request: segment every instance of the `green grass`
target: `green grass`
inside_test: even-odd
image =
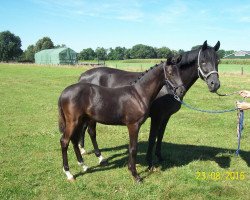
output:
[[[224,64],[231,64],[246,65],[250,65],[250,59],[221,59],[221,63]]]
[[[106,126],[98,124],[97,129],[97,139],[104,156],[109,159],[109,165],[105,167],[99,167],[98,162],[94,154],[89,154],[84,157],[90,168],[89,172],[81,174],[71,144],[69,150],[69,161],[72,173],[78,176],[74,183],[68,183],[62,169],[61,151],[59,143],[60,135],[57,124],[57,100],[62,90],[67,86],[77,81],[78,77],[87,68],[79,67],[45,67],[29,65],[0,64],[0,164],[1,168],[0,179],[0,199],[245,199],[249,199],[250,176],[249,172],[250,160],[250,125],[250,112],[245,112],[245,127],[241,143],[241,152],[239,157],[234,156],[237,145],[236,128],[236,112],[216,115],[200,113],[190,110],[184,107],[170,119],[163,141],[163,154],[166,160],[161,165],[155,160],[156,170],[152,173],[145,171],[147,167],[145,159],[150,120],[147,120],[140,130],[137,169],[140,174],[144,179],[144,183],[139,185],[134,182],[127,168],[127,157],[128,135],[126,127],[116,126]],[[186,102],[198,107],[206,109],[226,109],[234,107],[236,100],[241,100],[240,96],[219,97],[214,94],[209,93],[206,84],[199,79],[184,98]],[[231,92],[242,89],[250,89],[250,76],[249,71],[242,76],[237,72],[233,74],[234,65],[226,66],[222,65],[220,78],[222,85],[220,92]],[[238,173],[244,173],[244,180],[231,180],[227,176],[227,172],[234,172],[235,177]],[[207,176],[214,172],[222,177],[211,177],[206,180],[199,176],[198,172],[205,172]],[[86,136],[86,148],[90,151],[92,147],[89,137]]]

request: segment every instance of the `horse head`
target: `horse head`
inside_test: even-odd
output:
[[[182,97],[184,96],[186,92],[186,88],[185,88],[180,75],[180,70],[177,66],[179,62],[180,64],[182,57],[182,55],[180,55],[176,57],[172,57],[168,58],[166,62],[165,61],[165,66],[163,66],[165,70],[164,71],[165,75],[165,79],[167,87],[174,93],[172,94],[179,96],[177,97]]]
[[[197,62],[198,68],[198,74],[200,78],[206,82],[210,91],[211,92],[215,92],[219,89],[220,85],[219,77],[218,72],[219,56],[218,58],[217,51],[218,51],[220,46],[220,42],[218,41],[214,47],[211,47],[207,45],[207,41],[205,41],[199,50]]]

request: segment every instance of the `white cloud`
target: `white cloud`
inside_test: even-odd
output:
[[[51,13],[51,15],[55,15],[78,19],[86,17],[94,17],[108,19],[116,19],[120,20],[133,21],[137,22],[142,21],[144,15],[142,10],[139,1],[135,0],[130,0],[124,1],[120,0],[118,1],[113,0],[107,2],[99,0],[93,1],[76,0],[72,1],[66,0],[29,0],[36,4],[43,7],[43,8],[47,13]]]
[[[174,1],[174,2],[170,4],[170,3],[166,6],[159,12],[158,13],[154,13],[153,19],[158,23],[160,24],[164,24],[175,23],[175,22],[180,20],[180,18],[184,16],[187,10],[187,7],[184,2],[178,1]]]

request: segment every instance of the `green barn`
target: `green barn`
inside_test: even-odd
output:
[[[54,49],[48,49],[40,51],[35,54],[35,63],[38,64],[52,64],[59,65],[72,64],[76,64],[77,60],[77,53],[73,50],[69,48],[58,48]]]
[[[250,59],[250,51],[241,51],[243,50],[235,52],[232,54],[228,55],[223,58],[227,59]]]

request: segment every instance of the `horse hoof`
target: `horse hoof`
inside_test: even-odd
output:
[[[69,183],[70,182],[75,182],[76,179],[74,177],[72,178],[67,179]]]
[[[141,177],[137,177],[136,179],[136,183],[139,184],[141,184],[143,180]]]
[[[107,166],[108,164],[108,160],[107,159],[103,159],[99,164],[101,165],[99,166]]]
[[[81,148],[80,147],[80,151],[81,155],[86,155],[87,153],[87,151],[85,149]]]
[[[84,165],[83,168],[83,172],[86,172],[88,170],[88,166]]]
[[[149,172],[153,172],[156,171],[154,166],[149,166],[148,169]]]

